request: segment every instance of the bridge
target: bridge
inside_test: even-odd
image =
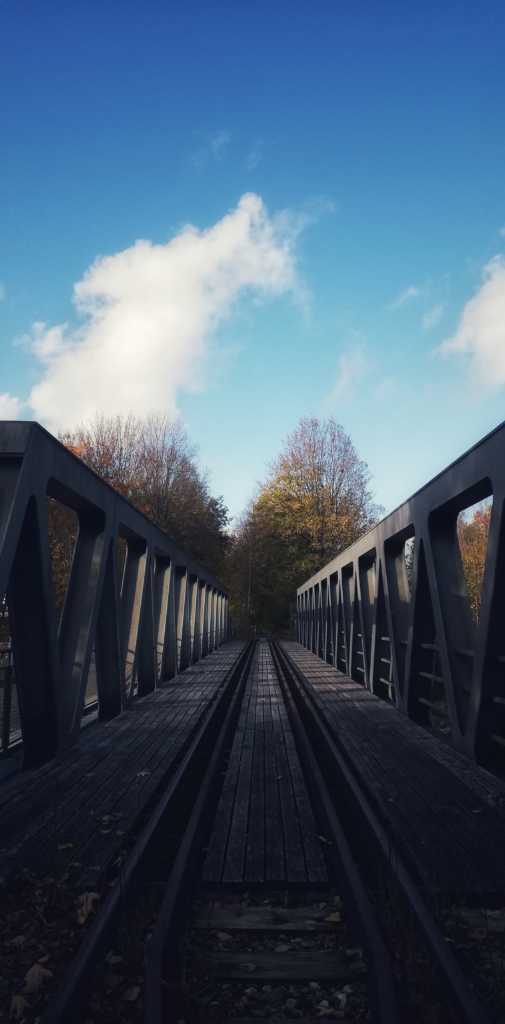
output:
[[[505,610],[505,425],[498,428],[297,589],[295,637],[235,636],[226,587],[37,423],[0,423],[0,866],[2,913],[2,1019],[49,1022],[170,1021],[334,1020],[498,1022],[505,1014],[505,697],[503,621]],[[478,624],[469,605],[458,539],[458,518],[467,507],[493,497]],[[74,548],[63,601],[58,600],[51,568],[50,499],[74,516]]]

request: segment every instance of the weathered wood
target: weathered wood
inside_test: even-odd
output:
[[[318,950],[314,951],[295,951],[286,953],[245,951],[236,953],[216,951],[203,956],[198,963],[199,972],[220,978],[249,980],[251,984],[256,980],[269,981],[310,981],[327,980],[337,984],[349,983],[366,973],[366,967],[362,961],[348,963],[339,958],[335,950]]]
[[[309,907],[288,907],[284,909],[277,907],[246,907],[234,906],[214,908],[202,911],[193,923],[194,928],[209,930],[234,931],[251,930],[265,932],[295,933],[310,932],[333,932],[340,923],[335,920],[335,913],[330,906],[320,910],[314,910]]]
[[[228,644],[179,676],[176,682],[168,684],[136,702],[129,713],[106,722],[96,722],[85,731],[78,746],[72,749],[61,762],[54,762],[34,772],[23,773],[6,785],[5,799],[0,808],[0,829],[4,838],[0,855],[0,874],[5,878],[22,867],[39,874],[49,874],[57,880],[72,861],[75,866],[75,884],[95,884],[118,855],[130,831],[155,801],[182,756],[204,715],[213,704],[228,672],[243,649],[243,644]]]
[[[505,892],[505,783],[481,768],[396,710],[391,704],[380,699],[297,644],[285,643],[284,648],[311,689],[333,735],[368,795],[412,868],[428,890],[447,894],[490,895]]]
[[[327,872],[309,799],[274,664],[268,643],[260,641],[257,646],[248,681],[203,873],[204,884],[222,883],[327,883]]]

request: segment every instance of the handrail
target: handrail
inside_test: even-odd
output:
[[[79,734],[91,656],[95,654],[99,717],[111,718],[128,706],[127,673],[135,680],[138,695],[145,694],[214,649],[229,635],[229,597],[222,583],[176,545],[173,540],[36,422],[0,422],[0,598],[6,593],[24,747],[24,765],[35,766],[63,751]],[[48,527],[48,496],[73,509],[78,516],[78,531],[68,586],[59,624],[52,593]],[[126,542],[126,557],[120,587],[117,581],[117,541]]]
[[[381,697],[392,700],[404,713],[450,740],[460,750],[491,768],[501,761],[505,740],[505,697],[503,620],[505,609],[505,424],[499,426],[300,586],[297,591],[297,638],[303,645]],[[468,600],[457,532],[458,513],[492,495],[493,499],[478,624],[474,621]],[[406,556],[406,544],[410,545],[410,560]]]

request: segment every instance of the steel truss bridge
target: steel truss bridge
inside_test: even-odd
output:
[[[450,1024],[497,1024],[505,1018],[505,762],[505,425],[498,428],[302,585],[296,595],[296,640],[233,636],[227,589],[62,444],[35,423],[0,422],[0,905],[3,923],[0,956],[0,999],[11,1019],[42,1024],[208,1022],[248,1024],[254,1019],[299,1019],[304,1024],[336,1017],[389,1024],[410,1020],[443,1020]],[[473,505],[493,498],[478,623],[469,604],[458,537],[458,518]],[[74,546],[62,605],[55,595],[50,536],[51,499],[72,513]]]

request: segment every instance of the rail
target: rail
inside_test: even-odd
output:
[[[503,759],[505,744],[505,644],[502,625],[505,607],[505,425],[503,423],[297,589],[297,638],[300,643],[379,696],[394,702],[406,715],[438,732],[457,748],[491,769]],[[474,620],[468,598],[458,538],[458,515],[471,506],[491,497],[492,504],[478,624]]]
[[[217,647],[229,634],[228,596],[221,582],[179,549],[173,541],[40,425],[28,422],[0,422],[0,596],[3,636],[8,632],[12,649],[8,668],[0,667],[2,694],[2,748],[12,743],[11,699],[15,684],[25,767],[34,767],[61,753],[77,739],[89,692],[101,719],[109,719],[124,710],[135,696],[147,693]],[[57,609],[52,585],[48,525],[48,502],[51,498],[75,512],[78,521],[77,536],[61,616]]]

